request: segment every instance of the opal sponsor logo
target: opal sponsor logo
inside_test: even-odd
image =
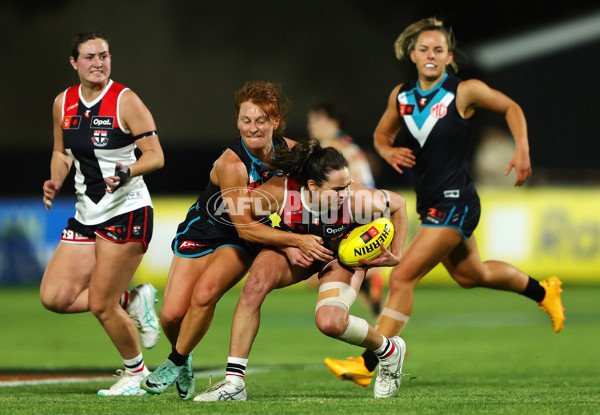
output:
[[[114,119],[114,117],[110,116],[93,116],[91,120],[90,127],[91,128],[96,128],[113,129]]]

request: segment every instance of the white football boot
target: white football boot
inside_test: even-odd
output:
[[[119,369],[114,376],[120,379],[108,389],[103,389],[97,392],[99,396],[140,396],[149,394],[146,391],[140,388],[140,383],[143,378],[150,373],[146,368],[141,374],[135,374],[127,370],[123,370]]]
[[[395,336],[389,339],[395,345],[396,349],[392,358],[385,360],[380,360],[378,373],[376,379],[374,387],[374,398],[388,398],[394,396],[397,392],[400,386],[403,374],[401,372],[404,359],[406,352],[406,345],[403,339],[397,336]]]
[[[194,399],[194,401],[199,402],[230,401],[247,401],[247,396],[244,379],[240,378],[231,379],[227,378],[211,386],[209,386],[204,393],[197,395]]]
[[[138,286],[130,291],[130,296],[126,311],[135,324],[139,331],[142,345],[148,349],[154,347],[157,343],[160,331],[160,326],[159,319],[156,313],[154,305],[157,302],[156,295],[157,290],[149,282]]]

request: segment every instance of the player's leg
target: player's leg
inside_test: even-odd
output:
[[[375,327],[386,336],[398,335],[404,327],[412,312],[414,287],[425,275],[446,257],[461,240],[461,236],[458,230],[447,227],[435,227],[421,226],[402,257],[399,264],[392,269],[389,279],[389,294],[381,314]]]
[[[200,257],[181,257],[175,254],[172,260],[166,285],[162,307],[160,311],[160,319],[163,332],[173,347],[177,344],[177,340],[182,322],[185,315],[190,306],[192,294],[195,286],[211,258],[212,252]]]
[[[311,270],[300,267],[290,267],[286,257],[281,251],[269,248],[263,248],[254,261],[245,282],[234,313],[231,333],[230,348],[226,370],[226,378],[216,384],[208,391],[197,396],[194,400],[199,402],[220,401],[238,401],[247,399],[244,378],[249,356],[253,342],[258,332],[260,323],[260,309],[263,302],[268,293],[275,289],[282,288],[300,282],[312,274]]]
[[[102,396],[127,395],[139,395],[146,393],[139,388],[139,383],[143,377],[149,373],[145,365],[141,351],[136,327],[126,312],[119,303],[119,299],[129,284],[144,254],[143,243],[137,242],[115,243],[97,237],[96,246],[96,265],[93,269],[89,287],[89,301],[90,309],[107,333],[123,358],[126,370],[119,372],[121,379],[109,389],[97,392]]]
[[[550,315],[554,331],[558,333],[563,328],[564,312],[560,297],[562,283],[555,277],[539,282],[509,263],[495,260],[481,261],[475,237],[471,236],[468,240],[463,240],[447,257],[443,262],[452,277],[464,288],[483,287],[519,293],[539,303],[541,309]]]
[[[151,374],[142,380],[142,388],[154,394],[160,394],[177,381],[181,373],[190,363],[190,356],[194,348],[202,339],[211,325],[216,305],[220,298],[243,277],[250,264],[250,257],[242,250],[232,246],[224,246],[211,253],[207,261],[198,260],[194,261],[178,261],[178,264],[186,264],[186,266],[177,268],[177,272],[187,271],[195,273],[198,277],[193,289],[188,309],[182,321],[175,346],[167,359]],[[185,399],[191,397],[190,389],[182,385],[178,385],[180,396]]]
[[[340,266],[337,262],[332,265],[331,270],[322,276],[317,305],[315,319],[317,326],[321,332],[329,336],[353,345],[365,347],[377,356],[381,364],[376,383],[374,393],[376,398],[387,398],[395,395],[400,385],[402,375],[401,371],[406,349],[404,342],[400,337],[387,338],[370,325],[363,319],[349,314],[349,309],[356,298],[358,289],[364,278],[364,272],[351,272]]]
[[[209,262],[212,252],[199,257],[182,257],[175,254],[172,260],[164,295],[162,307],[160,311],[160,321],[163,332],[169,341],[174,352],[183,319],[190,306],[192,294],[196,283]],[[183,365],[175,383],[179,396],[185,400],[190,399],[193,395],[195,388],[195,382],[192,363],[192,353],[190,353],[188,359]]]
[[[205,335],[211,325],[216,305],[220,298],[243,277],[251,263],[250,257],[240,249],[229,246],[224,246],[214,251],[208,264],[204,269],[193,290],[190,306],[183,320],[176,347],[179,352],[185,355],[189,354]]]
[[[94,243],[76,244],[60,242],[57,247],[44,273],[40,287],[40,298],[44,308],[57,313],[76,313],[89,311],[88,294],[88,285],[96,260]]]
[[[357,298],[362,307],[366,310],[376,319],[381,312],[381,307],[383,284],[383,278],[381,274],[381,268],[373,268],[368,270],[367,274],[359,290]]]
[[[445,227],[433,227],[421,226],[402,257],[399,264],[392,269],[389,278],[389,292],[388,297],[376,324],[375,328],[386,337],[390,337],[399,335],[409,319],[412,312],[414,288],[420,279],[441,261],[461,240],[460,232],[456,229]],[[352,357],[345,360],[341,360],[329,358],[325,359],[325,363],[332,372],[340,379],[354,381],[357,385],[365,387],[369,385],[380,359],[371,351],[367,348],[361,357],[356,358]]]

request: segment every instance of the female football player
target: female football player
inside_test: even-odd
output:
[[[163,330],[172,345],[172,352],[162,365],[142,381],[142,388],[154,394],[162,394],[170,385],[175,384],[180,397],[185,400],[192,397],[195,386],[192,370],[192,352],[210,328],[216,305],[222,296],[244,276],[263,244],[298,249],[285,249],[287,258],[293,263],[303,264],[315,260],[329,260],[331,252],[321,245],[322,241],[319,236],[294,234],[275,229],[267,224],[254,220],[247,201],[250,189],[259,187],[269,176],[264,169],[265,163],[271,161],[276,149],[292,147],[296,142],[280,135],[285,128],[287,105],[279,84],[262,81],[246,82],[234,95],[234,105],[239,135],[214,163],[206,188],[188,211],[185,219],[179,226],[172,244],[174,254],[167,282],[160,318]]]
[[[427,18],[410,25],[396,40],[395,49],[398,60],[408,56],[415,65],[418,75],[416,80],[397,85],[391,92],[386,109],[374,133],[374,145],[379,154],[400,174],[404,166],[413,169],[415,190],[417,195],[417,208],[422,224],[399,263],[392,271],[390,277],[390,293],[377,325],[385,336],[399,335],[412,313],[414,286],[438,263],[442,263],[456,282],[464,288],[483,287],[520,293],[538,303],[540,308],[550,315],[554,331],[558,333],[563,327],[564,315],[560,297],[562,282],[555,276],[539,282],[510,264],[494,260],[481,261],[473,232],[480,218],[480,202],[472,179],[468,176],[467,155],[467,137],[468,121],[479,107],[504,114],[516,144],[515,152],[506,169],[506,175],[512,168],[516,170],[516,186],[521,186],[531,174],[526,121],[520,106],[504,94],[475,79],[464,81],[447,72],[447,66],[457,70],[453,57],[455,42],[452,30],[435,18]],[[369,350],[361,358],[344,361],[326,359],[326,364],[339,378],[352,380],[363,386],[368,385],[378,361]],[[406,146],[394,146],[394,140],[403,127],[408,134]]]
[[[336,259],[329,261],[316,261],[309,269],[290,264],[284,253],[275,248],[265,247],[254,260],[235,311],[225,380],[215,385],[211,390],[197,396],[194,401],[245,400],[247,396],[245,388],[244,377],[250,351],[259,327],[261,306],[267,294],[273,290],[286,287],[304,280],[315,272],[319,272],[319,290],[315,319],[318,329],[326,335],[354,345],[366,347],[377,356],[381,363],[375,389],[375,398],[385,398],[393,396],[400,386],[402,365],[405,351],[404,341],[399,337],[386,338],[363,319],[350,315],[349,311],[365,275],[365,269],[356,271],[343,265]],[[405,201],[401,196],[384,190],[370,189],[351,181],[348,163],[338,149],[321,147],[316,139],[309,139],[298,143],[292,150],[278,149],[275,159],[269,163],[272,170],[280,174],[252,193],[253,209],[257,212],[277,212],[281,218],[281,227],[289,232],[319,235],[331,250],[337,252],[336,246],[353,223],[368,223],[372,217],[389,214],[396,231],[388,251],[382,244],[382,256],[362,263],[367,267],[396,265],[400,259],[407,228]]]
[[[158,338],[159,324],[154,308],[156,290],[149,284],[144,284],[129,292],[125,291],[142,259],[152,235],[153,223],[153,209],[149,193],[142,176],[163,167],[164,158],[152,115],[137,95],[126,87],[111,80],[111,57],[106,36],[100,32],[84,32],[75,36],[70,59],[71,65],[78,75],[80,83],[60,93],[53,104],[54,146],[50,168],[52,177],[43,184],[44,202],[49,211],[73,164],[75,168],[76,214],[69,222],[45,271],[40,288],[41,301],[45,308],[58,313],[75,313],[92,311],[123,358],[125,370],[118,370],[119,381],[109,388],[98,392],[101,396],[146,394],[139,386],[140,380],[150,372],[145,367],[136,330],[137,324],[145,347],[154,347]],[[137,148],[142,152],[138,160],[133,150]]]

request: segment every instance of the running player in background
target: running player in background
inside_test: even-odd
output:
[[[192,368],[192,352],[210,328],[216,305],[220,298],[244,276],[263,244],[284,248],[290,263],[308,266],[315,260],[330,260],[332,252],[321,246],[322,239],[318,236],[293,234],[272,228],[267,221],[255,221],[245,203],[249,196],[249,189],[257,188],[271,176],[264,169],[266,163],[272,160],[276,149],[292,147],[296,142],[280,135],[285,128],[288,103],[282,94],[280,85],[263,81],[247,82],[235,93],[234,105],[237,124],[240,134],[215,162],[210,174],[207,186],[189,210],[185,219],[179,226],[172,244],[174,253],[160,316],[163,329],[172,346],[172,353],[154,372],[143,380],[142,387],[151,393],[159,394],[175,383],[179,396],[185,400],[192,397],[195,387]]]
[[[251,346],[259,330],[261,305],[269,292],[295,284],[319,272],[319,295],[317,300],[315,320],[318,328],[323,334],[354,345],[366,347],[373,352],[381,363],[374,394],[376,398],[388,398],[396,394],[401,380],[401,372],[406,346],[400,337],[385,337],[363,319],[348,314],[365,274],[364,269],[344,267],[337,259],[330,261],[317,261],[309,268],[291,265],[284,254],[276,248],[265,247],[254,260],[235,311],[225,379],[194,399],[196,401],[238,401],[247,399],[244,378]],[[315,234],[322,238],[328,248],[337,253],[337,245],[355,221],[362,224],[370,222],[373,218],[388,215],[396,231],[389,250],[382,248],[383,254],[378,258],[364,263],[368,266],[392,266],[398,263],[406,237],[407,223],[405,201],[400,195],[383,190],[369,189],[351,180],[347,161],[338,149],[321,147],[315,138],[299,142],[292,150],[278,149],[274,160],[269,163],[273,172],[281,174],[265,183],[258,192],[252,192],[252,205],[256,215],[277,212],[281,218],[281,227],[290,232]]]
[[[73,164],[75,168],[76,213],[74,218],[70,218],[59,243],[45,271],[40,288],[40,299],[45,308],[56,313],[75,313],[91,311],[102,325],[123,359],[125,370],[118,370],[119,381],[109,388],[98,392],[102,396],[147,394],[139,386],[140,380],[150,372],[145,366],[136,329],[139,328],[143,346],[152,348],[158,340],[159,324],[154,308],[156,289],[149,283],[125,292],[151,240],[153,225],[153,209],[149,193],[142,176],[163,167],[164,159],[152,115],[137,95],[127,88],[111,80],[111,57],[106,36],[100,32],[85,32],[77,35],[74,40],[70,60],[72,66],[79,76],[80,84],[71,87],[57,96],[53,104],[54,146],[51,162],[51,178],[43,184],[44,203],[49,211]],[[134,153],[137,146],[142,154],[138,160]]]
[[[504,114],[516,144],[515,152],[506,169],[506,175],[513,167],[516,172],[515,186],[522,186],[531,173],[526,121],[520,106],[504,94],[475,79],[464,81],[446,72],[448,65],[457,70],[453,57],[455,40],[451,29],[435,18],[427,18],[414,23],[404,30],[395,43],[396,56],[401,59],[408,55],[416,67],[419,79],[395,86],[389,97],[387,107],[374,133],[374,144],[377,151],[393,168],[402,174],[402,167],[409,167],[413,169],[418,211],[422,224],[397,266],[392,271],[390,277],[390,293],[376,326],[385,336],[398,335],[406,325],[412,312],[414,287],[437,263],[442,263],[456,282],[464,288],[482,287],[515,292],[527,297],[539,304],[539,308],[549,314],[554,331],[558,333],[563,329],[564,311],[560,297],[562,282],[555,276],[539,282],[508,263],[493,260],[481,261],[473,232],[480,218],[480,202],[472,180],[468,175],[467,156],[467,137],[468,121],[478,107]],[[366,387],[370,382],[378,361],[368,349],[362,357],[345,360],[326,359],[325,364],[339,377]],[[403,125],[408,133],[406,146],[394,147],[394,142]]]
[[[348,161],[352,180],[363,185],[368,188],[375,188],[375,182],[370,164],[366,154],[345,131],[346,116],[344,111],[339,105],[332,101],[327,101],[323,100],[317,102],[313,105],[308,113],[307,129],[311,138],[316,138],[323,147],[333,147],[339,150]]]

